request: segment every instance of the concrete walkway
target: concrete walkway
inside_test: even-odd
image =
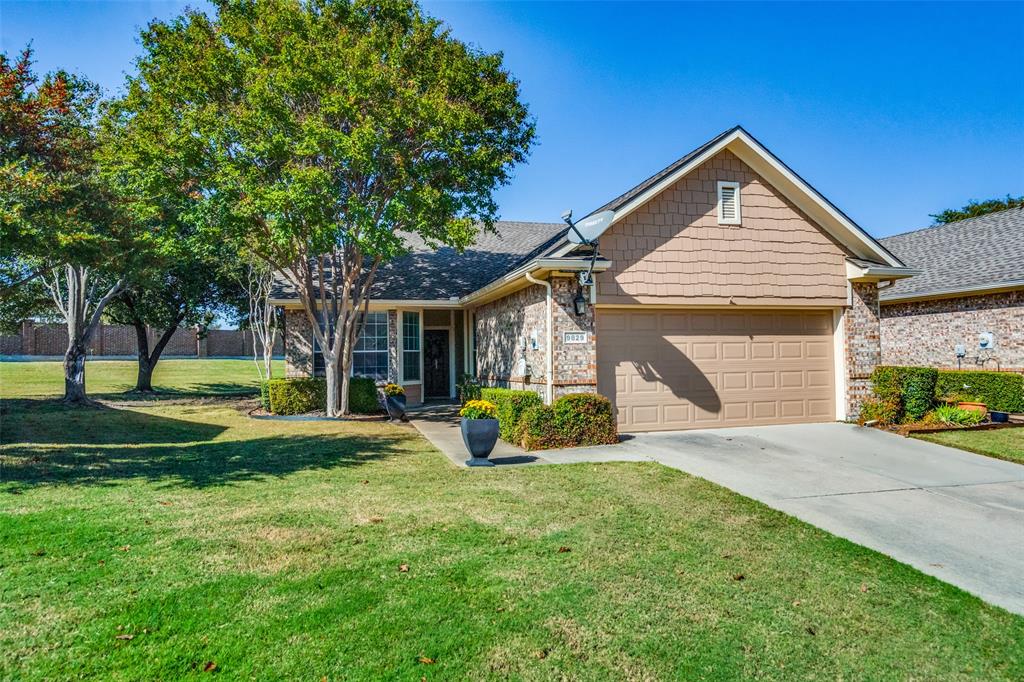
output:
[[[455,465],[465,467],[469,456],[462,439],[458,414],[459,406],[454,404],[428,404],[422,407],[410,409],[407,414],[413,426],[436,447],[444,453]],[[545,459],[529,453],[499,439],[489,459],[498,466],[526,465],[548,463]],[[477,470],[487,470],[485,467]]]
[[[857,426],[835,423],[694,431],[637,435],[617,445],[544,452],[545,459],[555,463],[618,461],[654,461],[715,482],[849,540],[881,552],[1016,613],[1024,614],[1024,466]],[[1024,449],[1024,429],[1019,430]]]

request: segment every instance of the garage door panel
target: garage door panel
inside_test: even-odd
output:
[[[614,400],[621,430],[652,430],[829,420],[834,418],[834,378],[831,312],[749,311],[665,311],[599,311],[598,326],[599,390]]]

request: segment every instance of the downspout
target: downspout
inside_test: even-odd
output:
[[[549,405],[553,403],[553,347],[552,324],[552,287],[549,281],[536,279],[528,271],[524,276],[530,283],[542,285],[546,288],[546,398],[545,403]]]

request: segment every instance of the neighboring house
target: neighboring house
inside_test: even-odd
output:
[[[882,334],[882,355],[884,364],[919,365],[948,368],[957,366],[957,345],[965,354],[960,363],[965,368],[1024,369],[1024,208],[1015,208],[978,217],[881,239],[882,244],[909,265],[923,271],[920,275],[881,290]]]
[[[460,255],[449,249],[432,252],[423,248],[384,266],[371,296],[370,317],[355,352],[355,372],[404,384],[410,402],[454,396],[456,376],[466,370],[485,384],[535,390],[548,401],[568,393],[595,390],[613,400],[621,430],[634,431],[825,421],[854,417],[870,387],[868,377],[881,358],[877,285],[915,274],[740,127],[726,131],[599,209],[614,211],[615,218],[599,238],[594,287],[580,286],[578,275],[590,268],[591,250],[567,242],[565,224],[497,223],[498,235],[482,235],[476,246]],[[293,293],[280,286],[274,300],[286,309],[287,374],[302,377],[320,371],[308,323]]]

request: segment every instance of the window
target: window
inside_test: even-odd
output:
[[[740,205],[740,187],[738,182],[730,182],[720,181],[717,183],[718,195],[718,224],[740,224],[741,220]]]
[[[388,377],[388,324],[386,312],[371,312],[366,314],[365,323],[354,347],[352,375],[370,377],[380,381],[386,381]]]
[[[420,314],[416,312],[402,312],[402,319],[402,381],[419,381],[421,377],[420,370],[420,355],[421,351],[420,340]]]

